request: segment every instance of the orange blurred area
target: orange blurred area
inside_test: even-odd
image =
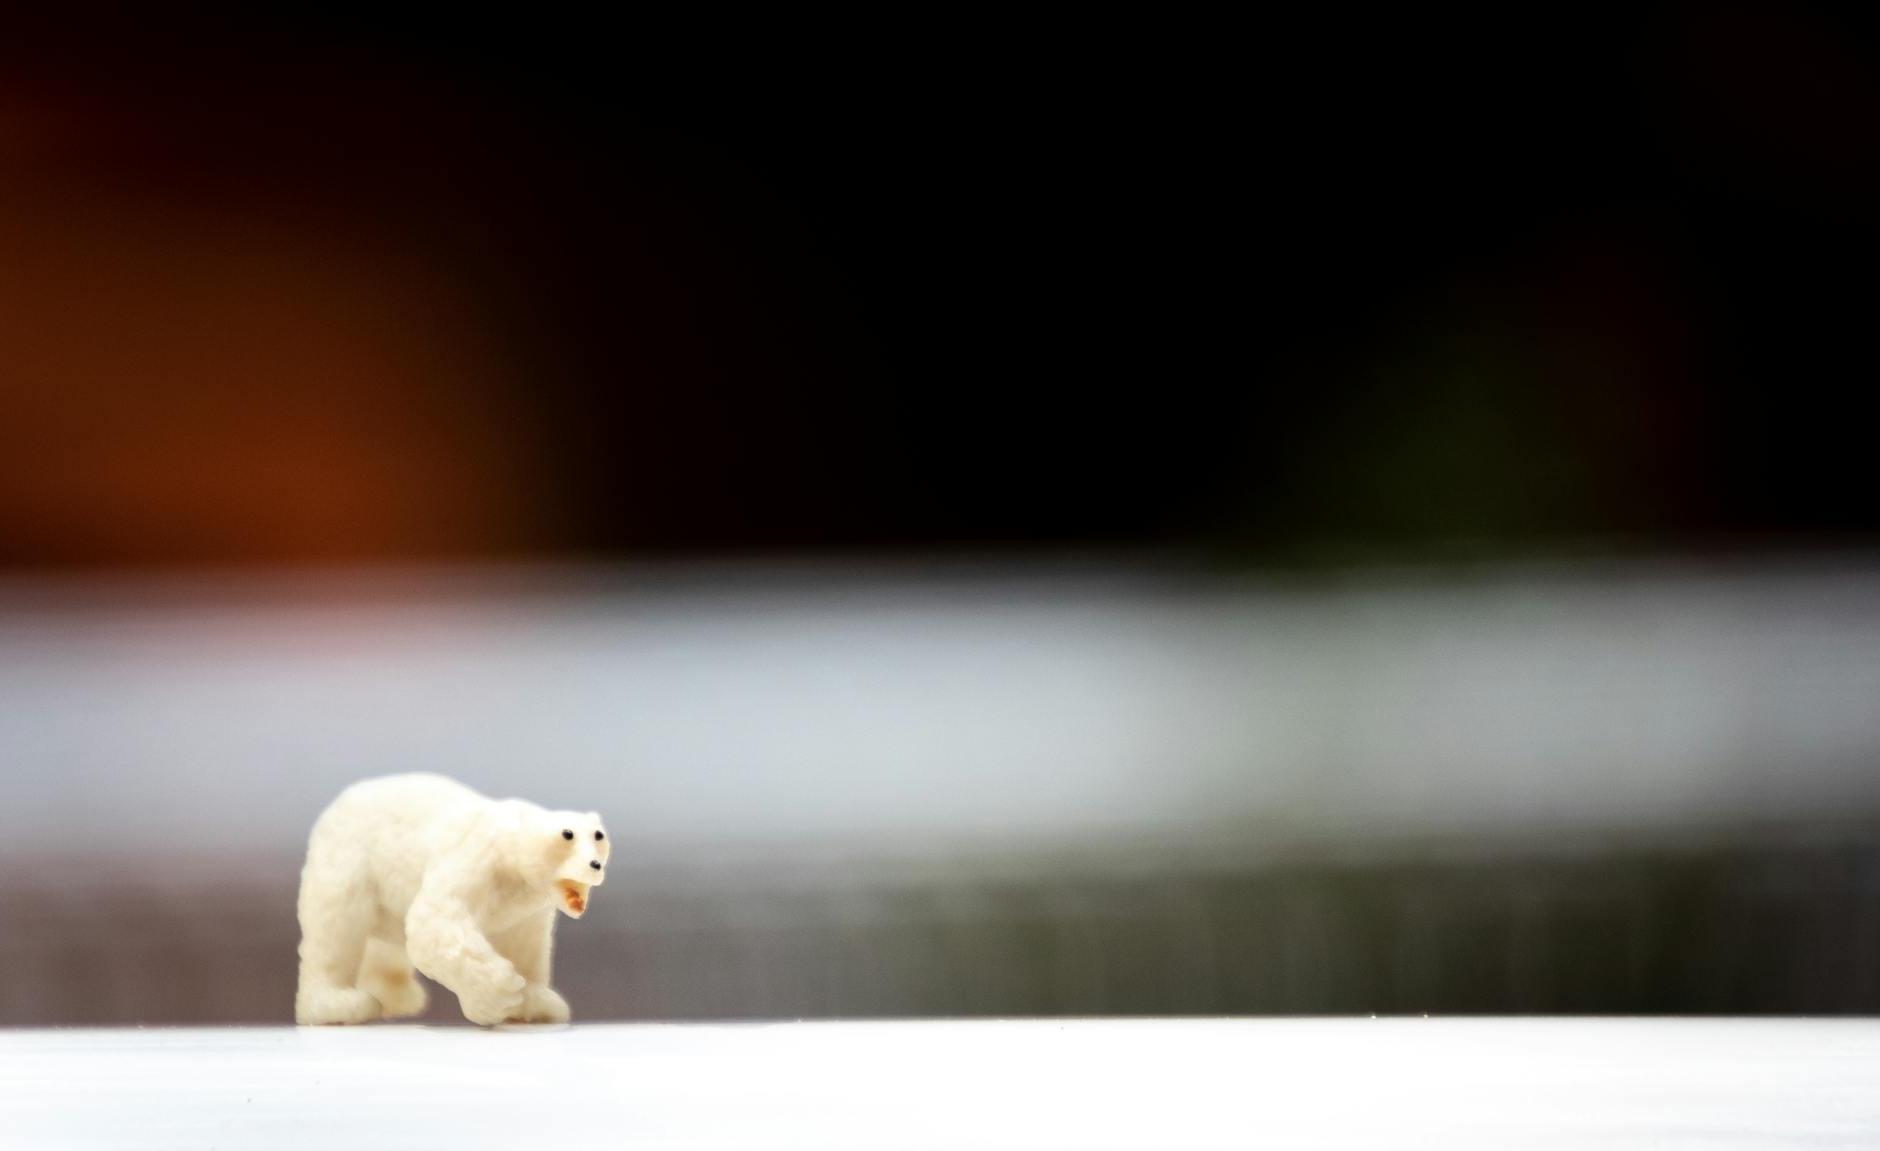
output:
[[[393,238],[258,208],[235,188],[196,198],[157,198],[113,175],[109,126],[0,105],[0,161],[9,173],[0,195],[0,472],[0,547],[18,557],[50,555],[79,560],[341,560],[411,548],[446,551],[515,540],[520,512],[532,499],[526,411],[517,411],[500,386],[500,365],[459,286]]]

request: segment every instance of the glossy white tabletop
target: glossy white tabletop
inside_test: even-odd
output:
[[[1252,1147],[1603,1148],[1880,1147],[1880,1022],[1863,1020],[1280,1020],[940,1021],[722,1025],[606,1025],[506,1030],[418,1027],[0,1031],[0,1143],[10,1148],[580,1148],[1248,1148]]]

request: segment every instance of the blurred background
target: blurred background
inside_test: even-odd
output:
[[[617,850],[591,914],[558,930],[558,980],[584,1019],[1357,1012],[1828,1013],[1880,1011],[1880,521],[1870,418],[1880,185],[1871,16],[1705,4],[1594,23],[1564,15],[1144,27],[1092,17],[749,23],[705,29],[298,14],[22,15],[0,46],[0,972],[0,1025],[284,1021],[291,1019],[299,857],[318,810],[353,779],[439,770],[489,793],[604,812]]]

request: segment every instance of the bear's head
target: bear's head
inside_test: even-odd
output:
[[[589,889],[602,884],[611,847],[598,812],[549,811],[532,822],[539,866],[534,869],[536,875],[553,890],[555,903],[562,912],[574,918],[580,918],[587,908]]]

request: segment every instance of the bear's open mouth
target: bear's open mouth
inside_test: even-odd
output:
[[[577,881],[564,879],[557,883],[563,907],[571,916],[578,917],[584,913],[587,903],[589,885]]]

